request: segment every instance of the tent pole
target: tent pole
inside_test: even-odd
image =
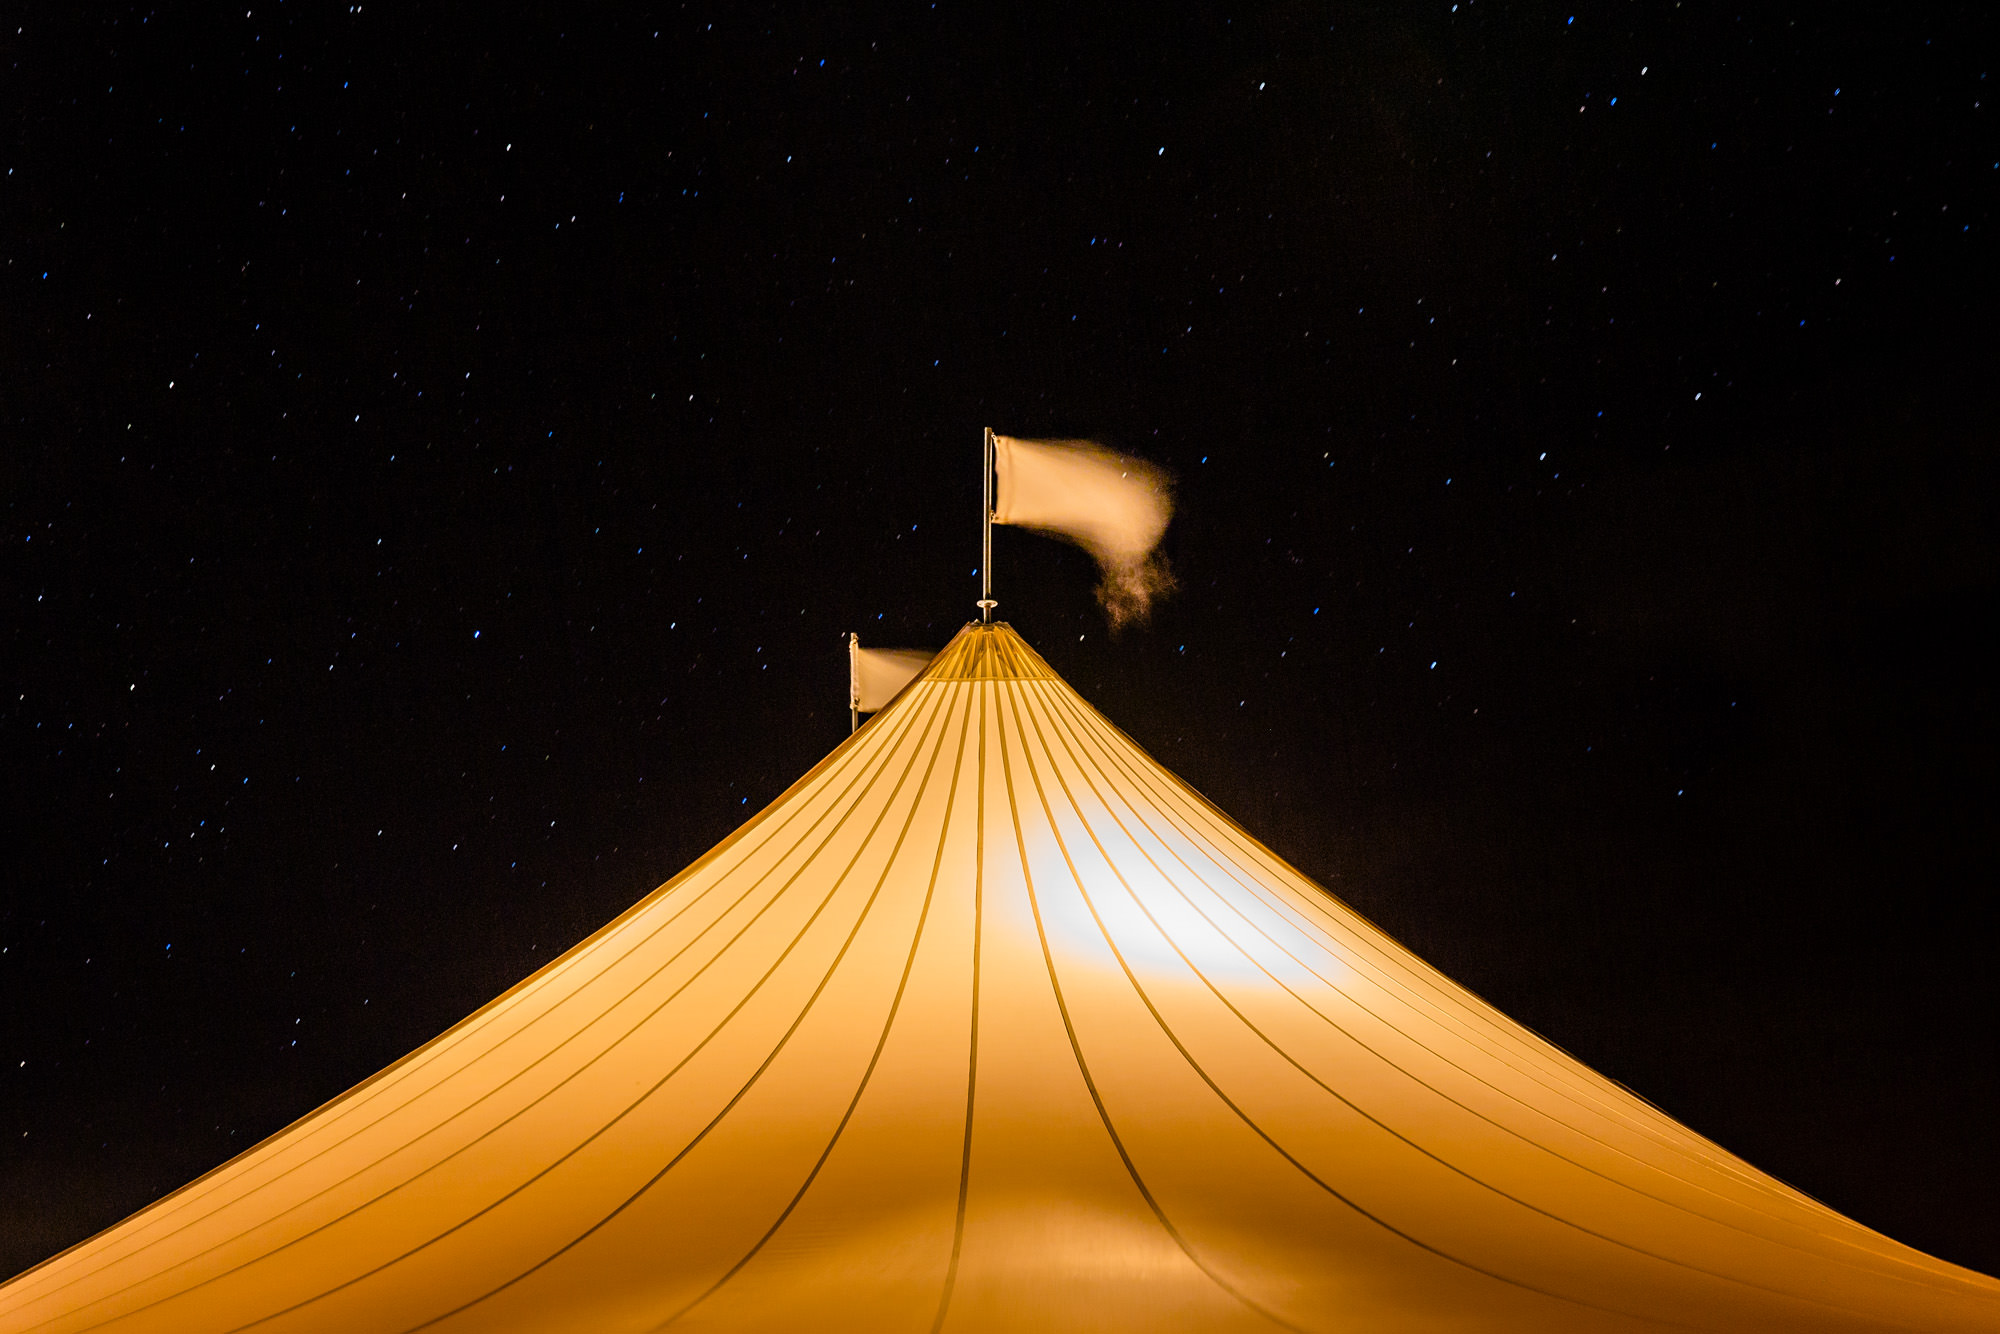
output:
[[[992,608],[997,605],[991,596],[991,569],[992,553],[991,536],[994,500],[993,490],[995,461],[994,432],[990,426],[984,429],[983,442],[984,446],[981,579],[981,596],[979,603],[982,623],[989,622]]]

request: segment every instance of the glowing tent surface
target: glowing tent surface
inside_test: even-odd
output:
[[[2000,1284],[1891,1242],[1760,1173],[1509,1020],[1410,954],[1257,843],[1094,712],[1004,625],[971,625],[871,724],[710,854],[565,956],[403,1061],[188,1187],[0,1288],[0,1330],[381,1331],[742,1329],[1863,1330],[2000,1329]]]

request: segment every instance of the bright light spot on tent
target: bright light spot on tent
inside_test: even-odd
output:
[[[1081,804],[1095,840],[1076,828],[1076,812],[1064,803],[1057,811],[1069,857],[1040,818],[1024,828],[1041,916],[1061,971],[1088,968],[1122,978],[1126,966],[1143,979],[1148,992],[1160,996],[1175,988],[1207,995],[1207,985],[1188,970],[1194,969],[1211,982],[1235,991],[1278,986],[1249,953],[1269,944],[1253,934],[1240,947],[1228,932],[1247,930],[1239,913],[1231,911],[1200,876],[1205,859],[1177,838],[1168,835],[1169,856],[1148,834],[1125,832],[1088,798]],[[1152,860],[1140,852],[1139,846],[1150,846]]]

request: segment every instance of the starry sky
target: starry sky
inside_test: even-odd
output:
[[[1888,1234],[1964,1264],[2000,1271],[1995,863],[1994,217],[2000,184],[1987,6],[1446,1],[1106,7],[405,4],[243,0],[239,6],[24,5],[0,35],[8,113],[0,138],[0,473],[7,834],[0,855],[0,1274],[29,1266],[223,1161],[439,1031],[583,936],[725,835],[846,735],[844,642],[940,646],[977,597],[980,432],[1094,437],[1172,470],[1180,507],[1165,546],[1181,586],[1146,628],[1108,634],[1085,554],[1017,531],[995,533],[999,612],[1114,721],[1278,850],[1481,995],[1760,1166]]]

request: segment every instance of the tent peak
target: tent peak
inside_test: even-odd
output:
[[[1052,680],[1060,678],[1007,622],[973,623],[967,624],[940,652],[918,681],[952,682],[978,680]]]

